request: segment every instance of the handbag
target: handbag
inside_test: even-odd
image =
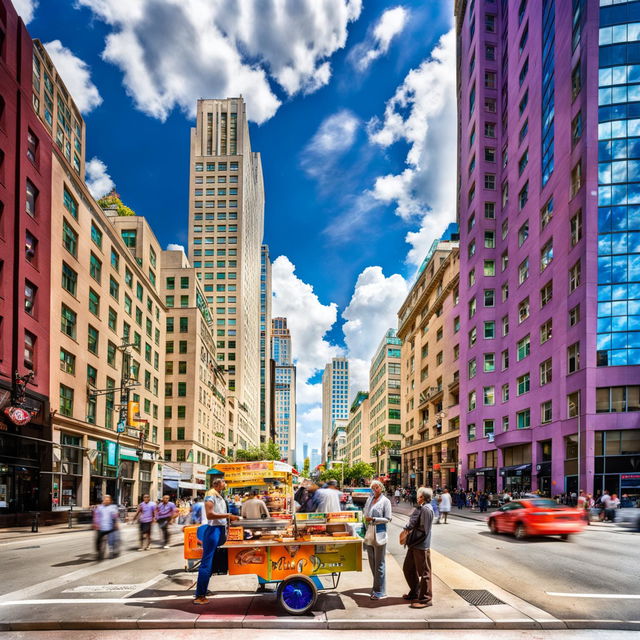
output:
[[[422,527],[418,527],[411,529],[403,529],[400,534],[400,544],[407,547],[411,548],[420,544],[426,539],[426,533]]]
[[[364,544],[371,546],[376,546],[376,528],[372,525],[368,525],[366,529],[364,540]]]

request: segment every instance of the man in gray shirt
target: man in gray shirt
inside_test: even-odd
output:
[[[341,493],[338,488],[336,480],[328,480],[326,488],[319,489],[315,492],[314,497],[315,512],[328,513],[341,512],[340,501],[340,497]]]
[[[417,491],[417,499],[418,505],[412,514],[408,523],[405,528],[409,530],[416,529],[425,533],[424,539],[409,547],[403,565],[403,572],[410,591],[402,597],[411,601],[411,607],[421,609],[432,605],[432,586],[430,552],[430,545],[432,525],[434,517],[434,513],[431,506],[432,490],[421,486]]]

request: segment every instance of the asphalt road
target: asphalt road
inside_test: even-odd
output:
[[[432,547],[472,571],[523,599],[561,619],[624,620],[640,621],[640,534],[617,528],[591,527],[568,543],[555,538],[536,538],[520,542],[506,535],[493,536],[484,523],[453,516],[449,523],[434,526]],[[109,593],[109,585],[137,585],[141,589],[147,588],[160,578],[167,578],[166,567],[174,567],[182,589],[189,588],[180,569],[183,565],[180,527],[175,526],[171,549],[161,549],[157,540],[152,551],[137,552],[137,526],[125,526],[123,530],[122,556],[99,563],[94,560],[93,531],[81,531],[0,543],[0,562],[3,570],[0,585],[0,601],[30,600],[36,598],[100,598],[119,597],[118,593]],[[391,526],[389,550],[401,564],[405,552],[396,541],[400,530],[408,517],[397,513]],[[587,597],[564,597],[549,593],[580,594]],[[91,589],[90,585],[100,585],[102,592]]]
[[[541,537],[518,541],[512,536],[491,534],[485,523],[452,516],[447,524],[434,525],[431,546],[441,553],[510,592],[561,619],[628,620],[640,620],[640,533],[615,527],[587,527],[583,533],[573,536],[571,541],[562,541],[557,537]],[[400,556],[405,554],[397,540],[401,526],[408,520],[407,516],[395,514],[393,524],[391,554]],[[567,597],[548,594],[559,593],[590,595],[603,594],[598,597]],[[632,595],[636,598],[623,598]]]

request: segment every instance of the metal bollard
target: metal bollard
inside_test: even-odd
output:
[[[73,521],[73,511],[72,513],[73,506],[71,505],[69,510],[68,513],[68,528],[72,528],[73,524],[72,519]]]
[[[38,532],[39,520],[39,512],[35,512],[33,516],[31,530],[33,532]]]

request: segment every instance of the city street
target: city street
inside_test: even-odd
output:
[[[434,606],[425,612],[411,610],[400,597],[406,587],[400,570],[405,553],[396,540],[407,515],[397,512],[391,525],[387,572],[389,598],[373,603],[367,598],[372,579],[365,559],[362,573],[345,573],[337,590],[321,592],[315,613],[299,618],[283,615],[271,593],[257,594],[255,576],[213,576],[211,586],[216,594],[206,608],[191,605],[195,574],[184,572],[180,528],[175,525],[171,550],[155,548],[147,552],[137,552],[137,529],[131,525],[123,527],[122,556],[99,564],[93,560],[93,531],[82,530],[61,534],[43,534],[0,542],[4,572],[0,593],[0,626],[1,630],[173,628],[220,627],[343,629],[387,628],[392,629],[440,628],[553,629],[571,628],[636,629],[640,626],[640,598],[636,561],[640,548],[640,535],[609,525],[595,525],[569,543],[554,539],[533,539],[521,542],[506,536],[492,536],[483,522],[453,514],[449,523],[433,527]],[[505,604],[473,607],[453,589],[485,589]]]

